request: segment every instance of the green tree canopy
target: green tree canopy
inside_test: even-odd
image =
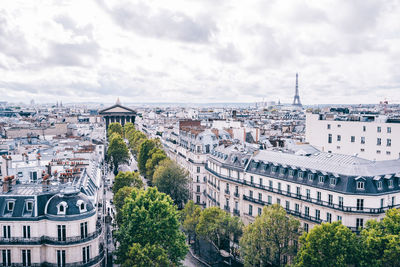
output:
[[[203,210],[200,215],[199,221],[196,227],[196,234],[209,241],[218,251],[222,249],[227,251],[234,255],[235,253],[233,248],[230,244],[230,241],[237,240],[242,233],[243,224],[238,217],[233,217],[228,213],[224,211],[217,207],[211,207]]]
[[[301,245],[295,261],[296,262],[295,266],[299,267],[304,266],[316,266],[327,267],[334,266],[343,267],[355,264],[359,261],[359,248],[358,250],[359,243],[355,234],[347,227],[341,224],[341,222],[334,222],[332,223],[325,223],[315,226],[308,234],[304,233],[300,240]]]
[[[153,178],[153,184],[157,187],[159,191],[167,194],[171,196],[177,206],[180,207],[189,199],[189,179],[188,172],[169,159],[165,159],[159,164],[154,173]]]
[[[240,241],[241,251],[245,266],[281,266],[281,262],[284,255],[289,256],[295,255],[299,233],[300,222],[291,216],[287,215],[285,210],[278,204],[264,207],[262,214],[256,217],[254,222],[246,226],[242,237]]]
[[[159,148],[155,147],[150,152],[151,157],[147,160],[145,167],[146,167],[146,178],[150,180],[153,184],[153,175],[155,171],[156,168],[160,162],[167,158],[167,157],[164,151]]]
[[[146,166],[145,166],[148,159],[151,157],[150,152],[156,145],[155,141],[153,140],[147,139],[149,140],[146,140],[141,144],[138,157],[138,166],[139,170],[142,175],[146,175]]]
[[[123,134],[123,129],[120,123],[116,122],[109,124],[107,131],[108,138],[109,137],[114,133],[115,133],[119,134],[122,138]]]
[[[117,263],[123,264],[123,266],[178,266],[184,258],[187,252],[187,248],[184,234],[180,231],[179,214],[170,197],[163,193],[158,192],[156,188],[151,187],[146,190],[136,190],[132,191],[131,196],[127,198],[121,211],[122,217],[122,222],[116,235],[119,245],[116,252],[117,256]]]
[[[139,189],[143,187],[143,182],[138,173],[136,172],[132,172],[126,171],[128,172],[119,172],[117,176],[115,178],[112,190],[115,195],[121,188],[128,186],[135,187]]]
[[[136,131],[130,133],[130,134],[128,137],[129,144],[130,148],[135,155],[138,155],[140,148],[141,145],[147,138],[145,134],[141,132],[136,130]]]
[[[113,198],[115,207],[116,209],[116,221],[119,226],[122,222],[122,215],[120,211],[121,211],[124,205],[127,198],[130,197],[130,196],[135,189],[135,187],[127,186],[123,186],[125,187],[120,188]]]
[[[367,222],[366,227],[361,233],[362,248],[361,266],[369,266],[373,267],[384,266],[400,266],[400,211],[397,209],[391,209],[386,211],[386,216],[380,221],[371,220]]]
[[[127,124],[126,122],[123,128],[124,135],[127,140],[129,136],[135,131],[135,127],[133,123],[129,122]]]
[[[196,240],[196,228],[199,222],[200,216],[202,211],[200,207],[194,204],[193,200],[190,200],[185,206],[181,213],[182,226],[184,230],[188,235],[190,240],[191,237],[194,237]]]
[[[112,160],[112,163],[114,167],[114,173],[116,174],[118,171],[118,167],[120,164],[127,163],[129,160],[129,151],[122,137],[118,133],[114,133],[110,136],[109,140],[110,140],[107,153],[109,158]]]

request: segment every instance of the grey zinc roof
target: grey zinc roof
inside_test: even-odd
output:
[[[320,152],[308,156],[304,156],[292,154],[273,151],[262,150],[252,157],[255,159],[265,162],[269,162],[281,165],[286,164],[284,165],[294,166],[300,169],[305,168],[311,170],[315,170],[344,175],[349,176],[373,176],[400,173],[400,159],[396,160],[380,161],[372,161],[353,156]]]

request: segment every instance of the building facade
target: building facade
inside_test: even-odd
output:
[[[367,115],[352,116],[348,115],[343,117],[331,114],[332,115],[307,113],[306,116],[306,141],[317,148],[322,151],[350,155],[355,155],[362,158],[379,161],[384,160],[391,160],[400,158],[400,139],[395,137],[400,136],[400,120],[390,119],[385,116]]]

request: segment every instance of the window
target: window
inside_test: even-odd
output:
[[[3,264],[1,265],[6,266],[11,266],[12,262],[11,261],[11,250],[9,249],[3,249],[2,252],[2,258]]]
[[[253,212],[253,208],[251,204],[249,204],[249,215],[252,216]]]
[[[308,217],[309,217],[309,207],[306,206],[305,209],[305,216]]]
[[[23,177],[23,173],[22,172],[18,172],[18,177]]]
[[[386,155],[390,155],[392,153],[390,151],[386,151]]]
[[[310,194],[310,189],[306,189],[306,196],[307,200],[310,200],[311,199]]]
[[[253,198],[253,191],[251,190],[249,190],[249,197],[252,198]]]
[[[66,226],[64,225],[57,225],[58,239],[58,241],[66,241]]]
[[[361,218],[356,218],[356,228],[358,229],[363,228],[363,219]]]
[[[250,176],[250,181],[252,185],[254,182],[254,177],[252,176]]]
[[[298,177],[300,180],[303,179],[304,173],[300,171],[298,173]]]
[[[7,205],[8,212],[12,212],[14,208],[14,201],[9,201],[8,200]]]
[[[363,132],[366,132],[366,126],[363,126]]]
[[[314,174],[310,173],[308,175],[308,179],[309,181],[313,181],[313,178]]]
[[[391,146],[391,139],[387,139],[387,141],[386,146],[389,147]]]
[[[30,180],[32,181],[36,181],[37,179],[37,172],[35,171],[31,171],[30,174]]]
[[[287,185],[287,195],[290,195],[291,193],[291,189],[290,185]]]
[[[277,204],[279,204],[280,206],[281,202],[281,201],[278,197],[277,200]]]
[[[307,232],[309,231],[309,224],[308,223],[304,223],[304,231]]]
[[[295,206],[295,212],[299,213],[300,212],[300,208],[299,204],[296,203]]]
[[[198,194],[196,197],[196,203],[199,204],[200,202],[200,197]]]
[[[200,173],[200,167],[197,167],[197,173]]]
[[[327,220],[326,218],[327,222],[331,223],[332,221],[332,214],[328,212],[327,213]]]
[[[364,189],[364,183],[365,185],[364,181],[357,181],[357,189],[362,190]]]
[[[287,210],[290,210],[290,202],[289,201],[285,201],[285,206]]]
[[[320,210],[316,209],[315,212],[315,216],[317,220],[320,220]]]
[[[22,266],[31,266],[31,250],[27,250],[23,249],[22,252]]]
[[[331,129],[331,124],[327,124],[327,129]]]
[[[259,181],[260,186],[263,186],[263,179],[261,178],[259,179],[260,183]]]
[[[376,152],[377,154],[381,154],[381,150],[377,150]]]
[[[269,189],[272,190],[273,188],[273,181],[270,180],[269,183]]]
[[[200,179],[198,175],[196,178],[196,182],[199,183],[200,181]]]
[[[33,202],[29,201],[27,202],[26,203],[26,210],[28,211],[32,211],[33,209]]]
[[[335,186],[336,184],[336,178],[332,177],[330,179],[330,184],[331,186]]]
[[[11,226],[9,225],[3,225],[3,238],[11,238]]]
[[[382,181],[378,181],[377,184],[378,191],[379,190],[383,189],[382,188]]]
[[[285,168],[280,168],[280,175],[284,175],[285,173]]]
[[[329,194],[328,195],[328,205],[333,205],[333,195]]]
[[[337,216],[337,221],[342,221],[342,216],[337,215],[339,216]]]
[[[341,124],[338,124],[337,127],[340,128],[341,128]]]
[[[377,146],[380,146],[381,144],[381,138],[377,138]]]
[[[339,196],[338,199],[339,207],[342,208],[343,208],[343,197]]]
[[[380,200],[380,207],[383,208],[384,206],[384,200],[382,197]]]
[[[87,222],[82,222],[84,223],[80,223],[81,237],[81,239],[87,238],[88,234],[88,226]]]
[[[320,202],[321,200],[321,192],[318,191],[317,194],[317,201]]]
[[[281,192],[281,184],[282,183],[278,182],[278,192]]]
[[[360,149],[361,152],[365,152],[365,149],[363,148]]]
[[[332,143],[332,134],[328,134],[328,143]]]
[[[387,133],[391,133],[391,127],[387,127]]]
[[[356,210],[361,211],[363,210],[364,203],[364,199],[357,199],[357,203]]]
[[[275,173],[277,169],[278,168],[274,166],[274,167],[271,168],[271,173]]]
[[[323,175],[319,175],[319,183],[324,183],[324,176]]]
[[[30,226],[23,226],[23,238],[31,238],[31,230]]]
[[[377,132],[380,133],[381,131],[381,127],[379,125],[377,128]]]
[[[60,267],[65,267],[66,263],[66,257],[65,250],[57,250],[57,266]]]
[[[301,198],[301,191],[300,187],[296,187],[296,196],[299,198]]]
[[[268,204],[271,205],[272,203],[272,196],[268,196]]]
[[[393,186],[393,180],[391,179],[392,180],[388,180],[388,186],[389,188],[393,188],[394,184]]]
[[[289,170],[289,176],[292,177],[293,177],[294,173],[294,171],[293,170]]]
[[[360,143],[363,144],[365,144],[365,137],[361,137]]]
[[[238,190],[238,186],[235,186],[235,194],[238,196],[239,195]]]
[[[351,136],[351,142],[354,143],[355,141],[355,136]]]
[[[337,141],[340,142],[341,140],[341,135],[337,135]]]
[[[200,187],[201,186],[197,185],[197,192],[200,192]]]
[[[259,193],[258,196],[258,198],[261,202],[262,200],[262,193]]]
[[[395,204],[395,196],[392,196],[391,201],[392,199],[391,203],[393,207]]]
[[[90,259],[90,246],[85,246],[87,247],[83,247],[82,250],[82,259],[83,263],[88,263]]]
[[[63,215],[65,215],[67,206],[67,203],[65,202],[60,202],[57,206],[58,210],[58,214]]]
[[[261,215],[262,214],[262,210],[259,206],[258,208],[258,215]]]

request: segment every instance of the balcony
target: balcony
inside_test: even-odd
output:
[[[230,191],[228,190],[223,191],[226,193],[224,194],[230,195]]]
[[[87,237],[83,238],[81,236],[67,237],[65,241],[59,241],[57,237],[53,237],[45,236],[29,238],[17,237],[6,238],[0,237],[0,245],[40,245],[44,244],[51,245],[61,245],[59,246],[71,245],[88,242],[96,238],[101,235],[102,231],[102,227],[98,227],[96,231],[88,235]]]
[[[236,192],[234,193],[234,197],[235,197],[239,198],[240,196],[238,192]]]
[[[224,209],[225,211],[230,212],[230,207],[226,205],[224,205]]]

